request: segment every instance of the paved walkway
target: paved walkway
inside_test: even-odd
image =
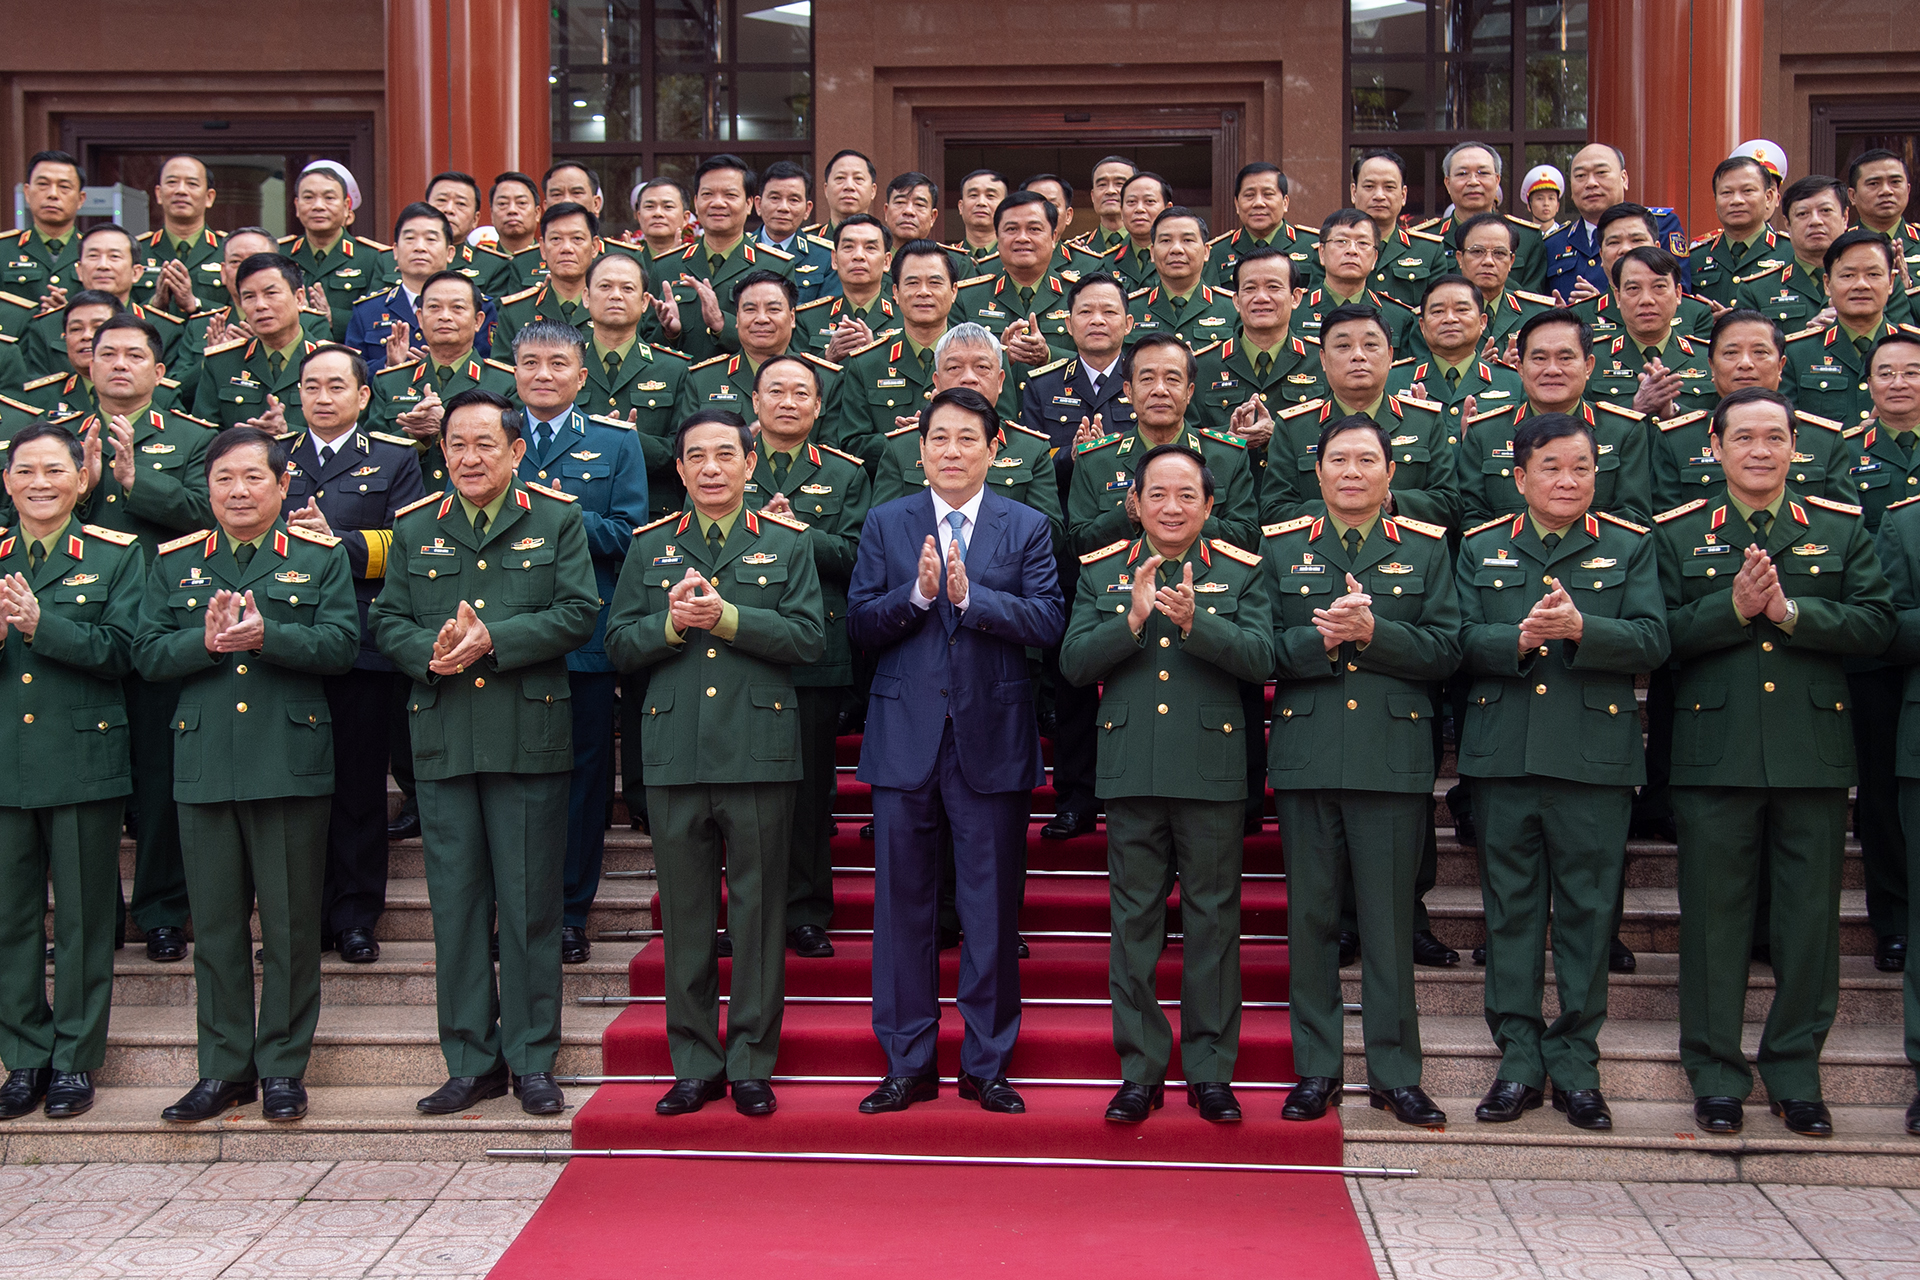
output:
[[[1920,1280],[1920,1191],[1828,1186],[1413,1179],[1400,1181],[1349,1180],[1349,1188],[1384,1280],[1833,1280]]]

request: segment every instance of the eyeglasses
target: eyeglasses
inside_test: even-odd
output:
[[[1474,246],[1460,250],[1460,256],[1469,259],[1499,261],[1507,260],[1514,256],[1513,251],[1509,249],[1500,247]]]

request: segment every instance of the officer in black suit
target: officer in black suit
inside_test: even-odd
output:
[[[368,608],[383,585],[395,513],[425,495],[417,453],[410,439],[359,430],[358,423],[372,396],[367,362],[350,347],[329,344],[310,351],[301,362],[300,385],[307,430],[287,436],[290,481],[282,512],[290,527],[338,537],[349,555],[362,635],[352,671],[323,678],[333,727],[335,785],[328,832],[320,933],[323,950],[336,949],[348,963],[372,963],[380,956],[373,932],[384,906],[389,856],[386,778],[394,706],[408,691],[390,662],[376,650],[367,627]]]

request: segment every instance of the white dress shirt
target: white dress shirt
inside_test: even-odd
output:
[[[1113,375],[1120,359],[1116,357],[1104,368],[1096,368],[1092,361],[1082,356],[1083,366],[1086,372],[1091,390],[1097,397],[1101,387],[1109,377]]]
[[[938,552],[944,565],[950,552],[954,532],[948,518],[952,512],[959,511],[963,517],[961,532],[967,548],[971,550],[977,526],[977,518],[985,491],[984,486],[958,508],[949,504],[936,492],[929,490],[935,509],[935,520]],[[922,609],[931,608],[932,598],[921,595],[917,575],[910,597],[915,606]],[[970,592],[954,608],[964,611],[970,601]]]

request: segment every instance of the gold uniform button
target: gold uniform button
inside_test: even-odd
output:
[[[298,605],[298,595],[293,595],[289,597],[289,604]]]
[[[484,689],[486,684],[484,677],[476,677],[474,681],[474,687],[477,689]]]
[[[237,712],[243,714],[247,712],[248,708],[247,704],[245,702],[241,702],[236,705]]]
[[[158,470],[162,469],[162,464],[157,462],[152,464],[152,469]]]
[[[1166,714],[1168,710],[1167,704],[1157,704],[1157,714]]]
[[[1920,485],[1920,477],[1909,476],[1907,482],[1910,485]],[[1862,488],[1866,487],[1864,484]]]
[[[1281,714],[1283,720],[1290,719],[1293,714],[1293,710],[1289,708],[1290,709],[1284,709]]]
[[[1170,638],[1162,637],[1159,642],[1161,648],[1166,648],[1170,647]]]
[[[102,721],[97,723],[97,728],[101,731],[106,731],[109,727],[108,722]],[[1836,704],[1836,709],[1838,709],[1838,704]]]
[[[1834,705],[1835,710],[1838,711],[1844,710],[1844,704],[1837,701]]]
[[[1233,727],[1230,723],[1222,725],[1222,733],[1229,735],[1233,732]]]
[[[86,604],[87,598],[84,594],[76,595],[76,604]]]
[[[187,602],[187,607],[192,608],[197,606],[197,598],[189,598]]]
[[[541,470],[538,474],[540,479],[547,479],[547,472]]]
[[[708,648],[706,655],[709,658],[717,658],[717,649],[713,648]]]
[[[706,696],[713,697],[717,695],[717,689],[714,687],[708,687],[705,692]]]
[[[485,570],[487,567],[487,562],[483,559],[477,561],[476,567],[481,570]]]
[[[1350,699],[1347,703],[1347,709],[1352,710],[1357,710],[1357,700]]]
[[[1607,710],[1609,715],[1614,715],[1618,714],[1617,704],[1609,704]]]
[[[1776,687],[1774,683],[1770,681],[1764,683],[1763,687],[1766,692],[1770,693],[1774,692]]]
[[[1763,641],[1762,649],[1766,652],[1771,652],[1774,647],[1771,641]]]
[[[1821,572],[1819,564],[1815,564],[1810,566],[1809,567],[1809,573],[1813,575],[1817,575]]]
[[[763,585],[763,586],[767,584],[767,579],[764,575],[758,577],[757,585]]]
[[[1352,672],[1357,670],[1356,664],[1349,662],[1346,666],[1348,671]]]
[[[781,711],[783,708],[781,701],[776,700],[773,705],[773,709],[777,712]]]
[[[1304,585],[1299,589],[1299,593],[1303,595],[1309,594],[1310,587]],[[1495,586],[1499,586],[1499,582],[1496,582]]]
[[[482,609],[485,607],[485,603],[483,599],[476,599],[474,602],[474,609]]]
[[[437,569],[430,569],[427,576],[431,579],[437,578]]]
[[[1547,686],[1543,683],[1535,685],[1535,693],[1538,695],[1544,695],[1547,691]]]
[[[247,674],[248,668],[244,663],[236,665],[236,674],[243,675]]]
[[[1403,588],[1399,586],[1392,587],[1392,594],[1397,595],[1401,595],[1403,591]]]
[[[1717,573],[1716,568],[1709,566],[1706,571],[1706,576],[1710,578],[1715,577]]]
[[[32,713],[28,713],[23,716],[23,722],[30,725],[34,723],[35,718]]]
[[[1163,670],[1158,673],[1158,677],[1162,682],[1167,681],[1170,677],[1168,671]]]
[[[1216,614],[1217,610],[1215,607],[1209,606],[1207,610],[1208,614]]]
[[[33,676],[30,672],[22,675],[21,682],[24,684],[31,684],[33,681]]]
[[[1502,579],[1494,579],[1493,584],[1497,589],[1503,587],[1504,583]],[[1303,587],[1303,594],[1305,590]]]
[[[1552,585],[1552,579],[1551,575],[1544,575],[1542,581],[1544,585]]]
[[[1510,476],[1510,471],[1503,468],[1500,473],[1504,477]]]

